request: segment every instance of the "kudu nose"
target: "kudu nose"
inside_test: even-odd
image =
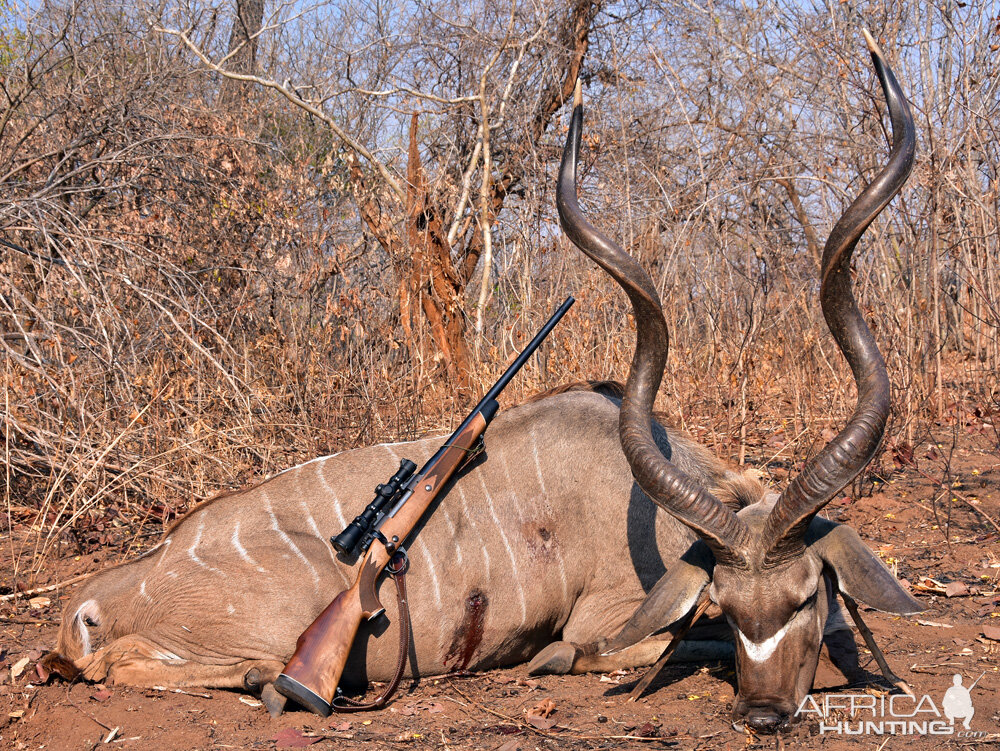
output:
[[[748,712],[745,718],[745,723],[756,732],[763,734],[772,734],[780,730],[787,728],[789,724],[787,715],[779,712],[771,707],[753,707]]]

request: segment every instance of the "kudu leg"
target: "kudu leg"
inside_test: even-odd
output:
[[[578,674],[588,672],[609,672],[614,670],[635,668],[653,665],[633,691],[633,701],[655,678],[669,659],[674,656],[682,661],[703,662],[715,659],[732,659],[733,649],[731,643],[711,639],[685,642],[683,648],[678,649],[689,630],[709,607],[711,602],[706,593],[691,612],[671,630],[662,635],[648,638],[625,649],[609,654],[603,654],[607,641],[603,639],[597,642],[582,645],[567,641],[554,642],[538,653],[527,666],[530,674]]]
[[[274,686],[272,681],[263,686],[261,693],[261,699],[272,718],[278,718],[283,712],[287,702],[287,698],[278,692]]]
[[[890,683],[908,696],[915,698],[913,691],[905,681],[897,676],[890,668],[882,652],[875,642],[873,634],[862,619],[856,602],[849,596],[841,592],[841,595],[850,614],[883,675]]]
[[[675,640],[669,633],[659,637],[650,637],[637,644],[610,655],[600,654],[605,641],[583,645],[564,641],[552,643],[539,652],[526,667],[530,675],[561,674],[580,674],[590,672],[608,673],[615,670],[640,668],[652,665]],[[716,660],[732,660],[734,655],[732,642],[717,640],[686,641],[674,651],[676,661],[700,663]]]
[[[105,647],[75,661],[75,665],[87,681],[106,681],[113,684],[151,687],[160,686],[174,688],[205,687],[214,688],[242,688],[256,693],[277,677],[283,666],[283,662],[257,659],[244,660],[229,664],[206,664],[180,659],[164,653],[160,647],[144,637],[131,635],[117,639]]]

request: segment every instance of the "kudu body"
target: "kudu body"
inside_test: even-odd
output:
[[[889,383],[885,364],[853,298],[850,277],[851,256],[862,233],[904,184],[914,161],[914,125],[901,90],[874,40],[864,32],[886,98],[893,129],[893,145],[887,166],[850,206],[830,233],[822,261],[821,302],[826,321],[858,384],[858,404],[847,425],[780,494],[764,494],[752,504],[736,509],[662,453],[650,433],[650,412],[667,358],[668,334],[658,295],[648,275],[627,253],[588,222],[578,206],[576,179],[583,117],[580,87],[559,177],[557,200],[562,226],[572,241],[624,287],[634,310],[637,332],[636,349],[621,409],[620,432],[622,447],[638,484],[658,504],[700,537],[666,575],[617,637],[593,647],[606,655],[634,644],[691,612],[705,588],[730,623],[735,637],[738,692],[733,711],[733,721],[769,733],[787,726],[813,683],[831,589],[884,611],[909,615],[922,609],[851,530],[816,516],[817,512],[868,464],[882,438],[889,411]],[[535,668],[544,669],[546,661],[563,662],[579,651],[575,645],[553,644],[535,659]]]
[[[486,455],[460,474],[413,540],[408,585],[414,644],[410,672],[425,675],[523,662],[557,638],[584,644],[619,630],[667,568],[696,540],[695,535],[658,508],[636,487],[617,437],[619,402],[613,395],[586,390],[553,394],[500,413],[486,434]],[[337,559],[329,542],[371,499],[375,484],[390,477],[404,456],[421,465],[439,446],[441,437],[407,443],[378,445],[315,460],[286,471],[257,486],[211,500],[184,516],[158,545],[135,560],[104,571],[81,586],[66,607],[56,652],[65,670],[79,669],[85,678],[137,685],[244,687],[258,690],[276,677],[293,650],[298,636],[336,594],[354,582],[353,562]],[[700,482],[737,501],[762,492],[759,484],[732,470],[684,435],[667,433],[656,425],[656,439],[661,450]],[[374,639],[387,626],[382,620],[362,629],[344,674],[346,682],[387,680],[395,668],[397,641],[393,633]],[[663,644],[653,640],[611,657],[585,655],[557,668],[562,672],[646,664],[656,659]],[[381,592],[390,623],[397,623],[394,595]]]

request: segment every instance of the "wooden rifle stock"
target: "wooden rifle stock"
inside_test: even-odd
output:
[[[477,452],[479,440],[499,408],[496,398],[575,301],[569,296],[433,457],[403,486],[406,490],[378,525],[379,535],[359,561],[357,578],[351,588],[341,593],[298,638],[295,652],[273,685],[278,692],[320,715],[328,716],[352,645],[362,620],[376,618],[384,609],[377,597],[376,587],[379,576],[452,476],[470,456]]]
[[[333,699],[352,645],[362,620],[377,617],[384,609],[376,594],[376,581],[395,551],[406,538],[444,486],[473,450],[497,407],[493,401],[487,414],[477,411],[470,422],[429,463],[413,483],[412,494],[379,528],[389,545],[374,543],[362,557],[355,583],[337,596],[297,640],[296,650],[275,683],[276,690],[317,714],[328,716],[331,712]]]

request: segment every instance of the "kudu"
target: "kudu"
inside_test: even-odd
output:
[[[857,406],[846,427],[805,466],[781,494],[767,493],[751,505],[735,510],[662,454],[650,430],[651,409],[667,358],[668,334],[658,295],[648,275],[626,252],[587,221],[578,206],[576,182],[583,114],[579,90],[559,176],[557,202],[562,226],[571,240],[624,287],[635,312],[637,343],[620,413],[620,441],[636,481],[651,499],[696,533],[699,539],[656,585],[646,600],[615,639],[598,645],[605,655],[633,644],[690,613],[705,587],[732,627],[735,638],[738,691],[732,716],[736,724],[746,723],[758,731],[773,732],[788,725],[801,701],[812,687],[831,590],[889,613],[909,614],[923,610],[850,528],[816,516],[826,503],[869,463],[882,438],[890,408],[888,375],[883,359],[852,295],[850,258],[861,235],[903,185],[912,167],[916,132],[903,94],[875,41],[865,32],[872,59],[888,103],[894,139],[888,164],[843,214],[828,237],[822,261],[821,305],[829,328],[852,371],[858,388]],[[566,645],[550,645],[535,663],[566,651]]]
[[[618,437],[619,399],[612,388],[565,389],[502,412],[486,434],[486,453],[458,475],[411,542],[408,590],[414,631],[409,674],[426,676],[457,670],[478,670],[525,661],[547,645],[530,666],[540,672],[579,672],[651,664],[667,641],[657,636],[624,646],[649,621],[653,631],[680,615],[710,578],[711,551],[740,550],[735,539],[723,538],[724,549],[709,532],[728,518],[718,501],[748,508],[739,522],[727,521],[725,528],[739,530],[753,522],[753,505],[766,494],[760,483],[730,468],[690,438],[653,422],[643,450],[665,456],[697,487],[711,488],[712,513],[686,512],[672,499],[665,513],[636,485]],[[46,659],[63,674],[134,685],[233,687],[264,693],[294,649],[296,639],[332,598],[354,580],[353,561],[335,556],[327,540],[369,503],[375,484],[391,476],[404,456],[420,464],[440,445],[439,437],[399,444],[384,444],[314,459],[251,488],[217,497],[195,508],[172,527],[158,544],[135,560],[112,567],[84,583],[66,605],[56,650]],[[361,627],[343,681],[356,685],[391,677],[396,663],[395,637],[376,638],[387,626],[384,619]],[[899,587],[847,529],[830,525],[825,544],[830,560],[867,555],[850,570],[871,569],[874,586]],[[574,645],[590,645],[621,629],[645,598],[645,605],[619,638],[624,649],[607,656]],[[658,355],[644,355],[630,382],[645,378],[648,396]],[[758,643],[770,635],[752,622],[740,622],[740,631]],[[817,542],[809,538],[810,561],[793,564],[815,575]],[[653,327],[641,326],[644,353],[651,330],[665,343],[665,334],[653,315]],[[394,596],[379,592],[390,623],[397,620]],[[821,622],[827,610],[820,593],[807,605]],[[885,606],[887,602],[863,589],[855,592],[862,600]],[[733,558],[729,579],[748,575]],[[845,624],[833,620],[827,629],[843,636]],[[888,608],[913,609],[897,595]],[[628,413],[634,421],[637,401],[631,398]]]

